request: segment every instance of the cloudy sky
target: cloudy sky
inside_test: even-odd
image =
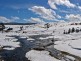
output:
[[[44,22],[48,22],[63,21],[81,21],[81,0],[0,0],[0,22],[15,22],[24,23],[28,22],[26,23],[32,22],[40,23],[39,22],[41,23]]]

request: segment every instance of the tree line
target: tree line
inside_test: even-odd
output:
[[[81,29],[77,28],[72,27],[74,28],[69,28],[68,31],[66,31],[64,30],[63,34],[68,34],[76,32],[77,33],[81,31]]]

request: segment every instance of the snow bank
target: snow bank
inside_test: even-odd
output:
[[[32,38],[28,38],[27,40],[31,40],[30,41],[32,40],[36,40]]]
[[[49,36],[44,38],[42,37],[38,38],[42,40],[45,39],[54,38],[54,36]]]
[[[20,42],[16,41],[19,40],[14,37],[10,37],[8,36],[12,36],[13,33],[9,34],[11,33],[0,33],[1,37],[0,35],[0,46],[4,48],[3,49],[9,50],[13,50],[18,47],[20,47]]]
[[[40,51],[32,50],[26,53],[26,58],[27,56],[28,60],[35,61],[61,61],[57,59],[51,56],[50,56],[48,51]]]
[[[53,47],[61,51],[64,51],[74,55],[77,56],[81,57],[81,41],[80,40],[74,41],[75,40],[71,40],[67,41],[58,41],[54,43],[57,44]]]

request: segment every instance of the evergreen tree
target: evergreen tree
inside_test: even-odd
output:
[[[72,33],[75,32],[74,26],[72,29]]]
[[[71,33],[71,29],[69,27],[68,34]]]
[[[65,29],[63,33],[64,34],[66,34]]]

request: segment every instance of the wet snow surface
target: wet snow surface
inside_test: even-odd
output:
[[[47,30],[48,29],[44,28],[43,24],[29,25],[31,26],[27,25],[6,25],[6,27],[10,27],[14,29],[8,32],[4,32],[6,31],[2,32],[4,33],[0,32],[1,37],[0,35],[0,58],[1,58],[0,60],[9,61],[75,61],[73,60],[77,61],[81,61],[81,31],[79,32],[75,32],[68,34],[63,34],[64,30],[67,31],[68,31],[69,28],[73,28],[74,27],[76,29],[81,29],[81,25],[71,25],[68,23],[59,23],[55,24],[51,23],[52,26]],[[23,30],[20,30],[20,26],[23,26]]]

